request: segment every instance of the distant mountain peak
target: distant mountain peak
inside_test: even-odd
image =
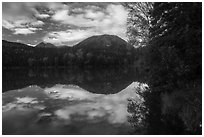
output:
[[[34,47],[39,48],[55,48],[56,46],[50,43],[42,42],[38,44]]]
[[[75,44],[74,48],[79,49],[88,49],[92,50],[90,49],[100,50],[104,50],[106,49],[110,51],[119,51],[117,52],[121,51],[121,52],[132,49],[133,47],[124,40],[121,38],[115,35],[104,34],[102,35],[95,35],[88,38],[82,41],[76,45]]]

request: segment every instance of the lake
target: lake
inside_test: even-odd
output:
[[[127,112],[128,98],[139,98],[135,92],[135,88],[139,86],[139,82],[135,82],[137,78],[141,77],[131,68],[120,69],[110,68],[105,69],[83,68],[84,69],[76,68],[44,68],[36,69],[17,68],[13,69],[3,69],[3,81],[2,85],[3,93],[3,134],[130,134],[133,130],[128,120],[129,113]]]
[[[2,90],[2,130],[5,135],[11,134],[22,135],[20,134],[35,135],[47,134],[82,135],[113,135],[146,134],[200,134],[202,126],[202,96],[201,89],[190,90],[186,91],[174,91],[170,93],[162,92],[161,94],[155,93],[151,93],[144,81],[144,75],[140,74],[136,69],[131,68],[106,68],[100,69],[71,67],[73,68],[41,68],[31,69],[23,68],[3,69]]]

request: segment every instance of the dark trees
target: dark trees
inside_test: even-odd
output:
[[[153,12],[151,14],[152,18],[150,32],[151,36],[150,45],[150,50],[149,63],[151,67],[151,74],[159,76],[156,83],[154,79],[149,83],[153,86],[162,86],[161,91],[171,91],[176,88],[183,88],[189,86],[192,81],[192,85],[196,81],[201,80],[202,68],[202,7],[201,3],[155,3]]]
[[[202,3],[169,3],[154,3],[150,16],[151,17],[149,29],[149,44],[145,48],[141,48],[139,53],[146,53],[138,57],[142,57],[145,62],[145,67],[149,69],[147,82],[150,87],[150,92],[144,95],[145,104],[149,112],[146,116],[147,127],[145,129],[147,130],[147,134],[201,134],[202,108]]]

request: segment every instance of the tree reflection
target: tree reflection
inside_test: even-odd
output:
[[[165,115],[169,115],[173,116],[177,115],[183,123],[184,129],[185,127],[186,132],[192,133],[201,133],[201,129],[202,113],[202,109],[201,111],[202,105],[202,97],[201,93],[197,92],[200,90],[194,91],[182,91],[174,92],[170,94],[166,93],[164,93],[161,95],[162,105],[162,114]]]
[[[147,119],[148,111],[149,113],[147,106],[146,108],[145,95],[146,94],[150,91],[147,89],[142,89],[143,84],[139,84],[139,86],[135,88],[135,92],[138,96],[138,98],[136,99],[129,99],[128,102],[129,100],[128,107],[128,111],[131,115],[128,120],[134,128],[136,133],[139,134],[145,134],[147,126],[146,117]]]
[[[87,68],[80,68],[76,67],[76,68],[72,67],[74,68],[58,68],[60,69],[52,68],[41,68],[29,69],[25,68],[15,69],[3,69],[3,92],[10,90],[21,88],[31,85],[37,85],[43,88],[44,87],[48,87],[52,86],[56,84],[75,84],[91,92],[96,93],[108,94],[111,93],[111,94],[116,93],[120,91],[125,88],[134,81],[137,81],[134,79],[139,79],[141,76],[132,68],[103,68],[99,69]]]
[[[175,91],[171,93],[164,92],[160,94],[156,92],[151,92],[148,90],[145,92],[141,92],[141,89],[138,88],[135,90],[139,97],[140,95],[140,100],[129,100],[128,111],[131,115],[129,121],[136,131],[132,134],[202,134],[202,99],[201,90],[197,89],[184,91]]]

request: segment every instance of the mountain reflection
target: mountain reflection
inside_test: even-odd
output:
[[[165,92],[160,94],[152,92],[150,92],[151,88],[145,92],[141,92],[140,88],[136,88],[135,91],[140,98],[130,99],[128,105],[128,111],[131,115],[128,120],[134,128],[134,133],[141,134],[159,134],[163,135],[170,134],[170,135],[175,134],[202,134],[202,96],[201,89],[197,88],[193,90],[179,91],[175,91],[171,93]],[[138,102],[138,99],[142,101]]]
[[[22,69],[3,69],[3,82],[2,84],[3,92],[10,90],[17,89],[29,86],[30,85],[37,85],[44,88],[45,87],[50,87],[56,84],[75,84],[91,92],[96,93],[109,94],[116,93],[126,87],[134,81],[137,81],[134,79],[138,79],[142,76],[139,76],[138,72],[137,74],[134,69],[130,68],[108,68],[104,69],[84,68],[46,68],[26,69],[20,68]]]
[[[129,124],[127,119],[130,115],[127,111],[128,99],[136,99],[140,100],[138,95],[134,92],[136,87],[142,87],[138,82],[134,82],[121,91],[117,93],[113,94],[100,94],[92,93],[78,86],[74,85],[56,85],[52,87],[48,88],[41,88],[37,86],[30,86],[22,89],[10,91],[3,93],[3,112],[2,116],[3,120],[3,134],[128,134],[132,129]],[[102,133],[100,132],[105,131]]]

